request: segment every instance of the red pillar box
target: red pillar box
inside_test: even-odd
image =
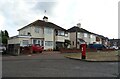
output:
[[[81,44],[81,48],[82,54],[81,56],[83,56],[80,58],[85,59],[86,59],[86,44]]]

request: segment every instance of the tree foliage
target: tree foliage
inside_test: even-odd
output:
[[[1,43],[5,45],[9,44],[8,43],[9,33],[8,34],[7,30],[3,31],[1,29],[0,36],[0,43]]]

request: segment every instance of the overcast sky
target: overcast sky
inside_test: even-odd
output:
[[[52,22],[66,29],[76,26],[77,23],[81,23],[81,27],[87,30],[104,36],[110,38],[118,38],[118,1],[120,1],[120,0],[0,0],[0,29],[3,30],[7,29],[10,35],[11,36],[18,35],[18,31],[17,30],[26,25],[39,19],[42,20],[42,19],[44,15],[48,16],[48,21],[51,22]],[[46,13],[43,12],[46,10]]]

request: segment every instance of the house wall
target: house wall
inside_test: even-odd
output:
[[[44,46],[45,44],[44,49],[53,49],[54,47],[54,29],[52,28],[45,27],[44,30],[44,42],[45,40],[44,44]],[[48,46],[47,44],[48,42],[52,42],[52,45]]]
[[[43,33],[44,29],[42,27],[38,26],[28,26],[30,27],[26,27],[23,29],[19,30],[19,35],[28,35],[28,33],[30,33],[33,39],[34,38],[43,38],[44,36],[44,31]],[[38,29],[39,31],[40,32],[35,32],[35,29]]]
[[[19,35],[28,35],[28,31],[30,34],[31,32],[32,27],[30,26],[31,27],[26,27],[23,29],[19,30]]]
[[[57,36],[55,37],[56,41],[60,42],[64,42],[65,40],[65,36]]]
[[[90,34],[86,33],[84,33],[84,38],[83,38],[86,43],[87,41],[87,44],[90,44]],[[86,34],[86,35],[85,36],[85,34]]]
[[[79,39],[83,39],[84,41],[84,33],[78,32],[77,35],[78,40]],[[80,47],[80,43],[78,43],[77,46],[78,50]]]
[[[69,32],[67,37],[66,35],[65,38],[66,40],[70,40],[70,34]]]
[[[29,44],[31,44],[31,39],[29,38],[19,37],[15,37],[13,38],[12,38],[8,40],[8,44],[20,44],[22,47],[23,43],[22,45],[23,40],[28,40]]]
[[[96,36],[92,34],[90,36],[90,44],[94,44],[92,43],[96,42]]]
[[[32,26],[31,28],[31,32],[32,38],[44,38],[44,28],[43,28],[39,26]],[[35,32],[35,29],[38,29],[39,31],[39,33]]]
[[[20,46],[25,46],[23,44],[23,40],[27,40],[28,42],[28,44],[32,44],[31,41],[31,39],[29,38],[17,38],[19,39],[18,43],[19,41]]]
[[[82,39],[86,42],[87,42],[88,45],[91,41],[90,34],[86,33],[84,33],[79,32],[77,33],[78,35],[77,34],[78,39]],[[85,36],[85,34],[86,34],[86,35]]]
[[[65,42],[65,40],[70,40],[70,33],[68,33],[68,36],[55,36],[55,41],[61,42]]]
[[[12,38],[8,40],[8,44],[21,44],[19,42],[19,38],[13,37],[15,38]]]
[[[77,33],[77,38],[83,39],[84,38],[84,34],[80,32]]]
[[[76,32],[71,32],[70,35],[71,47],[72,48],[76,47]]]

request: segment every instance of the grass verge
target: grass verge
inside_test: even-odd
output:
[[[120,61],[119,58],[120,60],[120,51],[112,51],[106,52],[108,51],[102,52],[103,51],[100,51],[96,52],[87,52],[86,55],[86,60],[93,61]],[[70,54],[66,54],[65,57],[76,59],[81,59],[81,53],[72,53]]]

